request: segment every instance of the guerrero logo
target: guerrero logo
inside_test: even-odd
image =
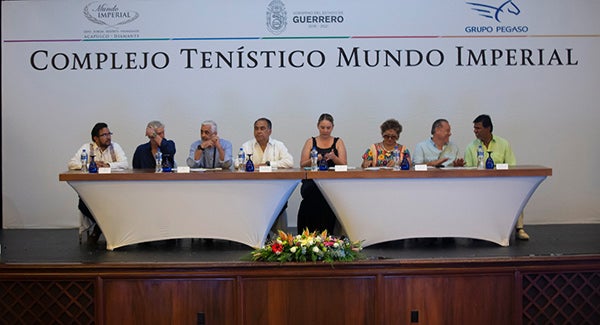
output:
[[[266,22],[267,28],[272,34],[277,35],[281,33],[286,29],[287,23],[287,12],[284,3],[280,0],[272,0],[267,7],[266,18]]]
[[[121,10],[116,4],[110,5],[106,3],[93,2],[85,6],[83,12],[84,16],[90,21],[96,24],[114,28],[118,26],[127,24],[135,20],[140,16],[138,12],[129,10]]]
[[[502,1],[496,1],[488,0],[486,3],[464,2],[470,6],[472,11],[476,12],[480,16],[498,23],[502,23],[504,19],[510,15],[518,16],[521,12],[521,10],[517,5],[514,0]],[[477,33],[524,33],[528,32],[528,26],[513,26],[499,25],[497,26],[469,26],[465,27],[465,32],[470,33],[476,32]]]

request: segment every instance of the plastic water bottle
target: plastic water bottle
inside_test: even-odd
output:
[[[318,152],[315,147],[313,147],[310,153],[311,167],[311,171],[315,171],[319,170],[318,159]]]
[[[244,148],[240,148],[237,158],[237,163],[238,171],[240,172],[244,172],[245,170],[245,153],[243,149]]]
[[[408,150],[405,150],[403,156],[402,161],[400,167],[401,170],[409,170],[410,168],[410,164],[409,160],[410,156]]]
[[[157,147],[157,151],[155,155],[155,173],[156,171],[158,173],[162,171],[162,154],[159,147],[158,149]]]
[[[393,152],[394,170],[399,170],[400,168],[400,152],[396,147]]]
[[[84,150],[83,148],[80,159],[81,161],[81,171],[83,172],[87,172],[88,156],[88,154],[85,148]]]
[[[484,151],[481,145],[479,145],[477,151],[477,168],[480,169],[485,169]]]

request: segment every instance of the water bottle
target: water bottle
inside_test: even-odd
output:
[[[410,168],[409,156],[410,157],[408,150],[405,150],[403,156],[402,161],[400,167],[401,170],[409,170]]]
[[[238,171],[241,172],[245,171],[245,153],[243,149],[244,148],[240,148],[237,158],[237,163]]]
[[[92,155],[90,156],[90,160],[88,168],[89,173],[98,173],[98,169],[97,165],[95,161],[95,157],[96,156]]]
[[[155,173],[156,171],[158,173],[162,171],[162,154],[159,147],[158,149],[157,147],[157,151],[155,155]]]
[[[318,152],[315,147],[313,147],[310,153],[311,167],[311,171],[316,171],[319,169],[318,162]]]
[[[480,169],[484,169],[485,167],[484,157],[484,153],[483,149],[481,145],[479,145],[477,151],[477,168]]]
[[[81,161],[81,171],[83,172],[87,172],[88,154],[85,148],[84,150],[83,148],[80,159]]]
[[[394,170],[399,170],[400,168],[400,150],[399,152],[398,148],[395,148],[393,152]]]

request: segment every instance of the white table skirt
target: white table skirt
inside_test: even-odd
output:
[[[538,186],[546,177],[541,175],[530,177],[471,177],[449,178],[319,178],[315,180],[351,240],[364,240],[364,246],[399,239],[433,237],[460,237],[487,240],[503,246],[509,246],[509,238],[518,217]]]
[[[179,238],[211,238],[235,241],[254,247],[262,246],[274,221],[300,180],[296,179],[271,179],[245,180],[192,180],[72,181],[68,182],[80,196],[92,213],[103,231],[109,250],[123,246],[143,242]]]

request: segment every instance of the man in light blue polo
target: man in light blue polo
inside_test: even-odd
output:
[[[211,120],[207,120],[202,123],[200,133],[201,139],[191,144],[188,157],[186,162],[189,167],[194,168],[214,168],[231,169],[232,165],[232,145],[230,141],[218,137],[217,124]]]
[[[451,135],[451,128],[449,122],[445,119],[437,119],[433,124],[431,130],[432,137],[417,144],[413,153],[413,164],[425,164],[429,166],[436,166],[441,167],[454,166],[459,167],[464,165],[464,160],[459,156],[459,148],[449,140]]]

